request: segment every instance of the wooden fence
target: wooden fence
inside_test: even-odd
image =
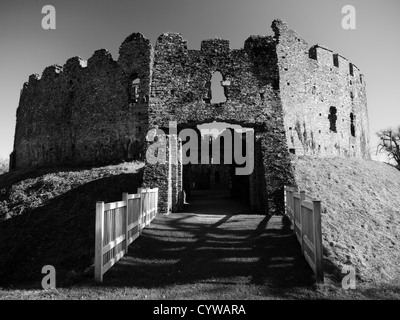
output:
[[[318,282],[324,282],[323,267],[323,254],[322,241],[321,218],[321,202],[313,200],[306,196],[304,191],[297,192],[295,188],[285,186],[285,201],[286,215],[291,219],[296,236],[301,245],[302,253],[314,272]]]
[[[122,201],[104,204],[104,202],[96,202],[96,209],[95,240],[95,281],[102,282],[104,273],[108,271],[112,266],[128,252],[128,247],[134,240],[138,238],[143,228],[151,223],[151,222],[157,214],[158,200],[158,188],[150,189],[139,188],[137,194],[122,193]]]

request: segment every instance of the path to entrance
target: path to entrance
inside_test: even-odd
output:
[[[298,291],[313,284],[312,272],[301,255],[299,245],[291,231],[282,225],[280,217],[267,218],[261,215],[249,214],[250,210],[246,205],[228,198],[226,194],[197,192],[193,194],[190,204],[185,206],[185,213],[174,214],[156,217],[152,224],[144,229],[141,237],[129,246],[129,253],[104,276],[104,285],[128,287],[136,287],[139,299],[142,292],[149,299],[246,299],[269,298],[290,298],[292,294],[298,297]]]
[[[246,214],[253,213],[252,209],[246,204],[241,201],[233,199],[230,195],[229,190],[197,190],[192,192],[189,202],[185,207],[185,212],[204,215],[204,214],[219,215],[229,215]]]

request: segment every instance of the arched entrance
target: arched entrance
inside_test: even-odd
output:
[[[185,143],[193,143],[189,139],[182,141],[184,152],[183,156],[187,156],[192,160],[189,164],[183,160],[183,190],[185,194],[187,203],[199,203],[201,199],[208,200],[213,199],[206,203],[214,203],[218,206],[217,199],[229,206],[228,199],[234,199],[238,206],[246,209],[246,212],[250,212],[250,208],[252,201],[250,190],[253,186],[254,154],[254,130],[251,128],[243,128],[237,125],[214,121],[214,122],[197,125],[194,129],[199,138],[196,142],[198,149],[194,150],[185,147]],[[236,172],[238,168],[248,166],[248,173],[244,174],[240,172]],[[250,135],[248,145],[246,145],[246,134]],[[195,152],[197,157],[184,153],[190,153]],[[197,158],[198,161],[193,161]]]
[[[292,176],[290,159],[283,131],[266,130],[265,126],[258,126],[231,120],[229,122],[242,127],[252,129],[253,148],[252,153],[254,162],[248,167],[247,162],[232,163],[233,170],[242,174],[232,175],[231,196],[238,199],[240,198],[249,203],[257,214],[278,214],[283,213],[284,206],[283,185],[292,183]],[[143,187],[159,187],[159,213],[166,214],[183,210],[185,192],[189,198],[192,190],[196,188],[196,183],[193,188],[192,179],[188,178],[192,172],[186,168],[188,158],[194,164],[210,164],[209,155],[198,152],[191,152],[206,149],[210,150],[210,142],[204,139],[198,139],[200,130],[197,125],[207,123],[213,123],[209,119],[180,123],[173,121],[169,123],[169,127],[165,127],[157,129],[160,133],[157,142],[149,139],[149,146],[153,146],[165,140],[165,152],[157,152],[166,154],[164,162],[147,163],[144,170]],[[237,150],[242,150],[238,147],[252,135],[246,134],[246,139],[232,139]],[[188,136],[196,137],[190,141],[191,149],[188,153]],[[224,157],[227,150],[227,148],[219,146],[223,152],[219,153]],[[205,186],[211,185],[212,178],[208,177]],[[239,134],[233,129],[233,136]],[[240,152],[234,154],[244,157]]]

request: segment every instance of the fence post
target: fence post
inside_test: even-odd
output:
[[[300,228],[301,250],[301,251],[304,256],[304,248],[303,231],[303,227],[304,229],[303,222],[303,212],[302,201],[306,200],[305,199],[305,191],[301,191],[299,192],[300,198],[300,202],[299,200],[300,206],[300,216]]]
[[[289,190],[290,199],[291,215],[292,221],[293,223],[293,227],[295,224],[295,217],[294,198],[295,188],[291,187]]]
[[[322,235],[321,212],[321,201],[313,201],[313,223],[314,227],[315,255],[316,259],[315,263],[316,267],[316,277],[318,282],[324,282],[323,267],[323,258]]]
[[[149,188],[146,188],[145,191],[145,217],[144,226],[145,228],[148,224],[148,217],[149,209],[148,205],[149,201],[148,202],[149,198],[149,191],[148,193]]]
[[[145,191],[145,195],[144,199],[145,204],[144,209],[145,207],[144,214],[144,227],[146,227],[148,223],[148,201],[149,195],[148,190],[150,189],[146,188]]]
[[[142,212],[141,219],[141,229],[144,229],[146,225],[146,197],[147,193],[146,192],[146,188],[142,188],[141,191],[142,207],[141,214]]]
[[[150,202],[151,198],[151,194],[150,190],[152,190],[148,188],[147,191],[148,192],[147,195],[147,213],[146,226],[150,224],[150,214],[151,214],[150,210],[151,200]]]
[[[156,208],[156,201],[157,191],[158,190],[154,189],[153,196],[153,219],[155,218],[157,209]]]
[[[158,198],[159,190],[160,189],[156,188],[155,199],[155,216],[159,215],[158,214]]]
[[[143,197],[142,188],[137,188],[139,196],[140,194],[139,203],[139,209],[138,222],[138,226],[139,234],[142,234],[142,224],[143,206]]]
[[[104,228],[104,202],[96,202],[96,211],[95,234],[95,281],[99,282],[103,282],[103,250]]]
[[[151,200],[151,216],[150,223],[153,220],[154,216],[154,212],[155,196],[154,198],[155,194],[155,190],[153,189],[151,198],[150,202]]]
[[[142,188],[143,196],[143,230],[146,227],[147,223],[147,210],[148,212],[147,203],[147,196],[148,198],[147,188],[143,189]]]
[[[125,191],[122,195],[122,200],[126,202],[125,213],[125,226],[122,227],[124,227],[125,237],[125,254],[129,253],[128,252],[129,242],[129,232],[128,228],[129,224],[129,206],[128,193],[126,192]]]
[[[284,186],[284,201],[285,215],[288,216],[288,210],[287,206],[288,208],[287,194],[288,190],[287,192],[287,186]]]

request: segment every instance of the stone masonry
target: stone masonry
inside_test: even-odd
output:
[[[52,66],[45,69],[41,77],[32,75],[22,89],[17,114],[14,150],[10,157],[11,169],[65,165],[99,164],[122,160],[143,159],[148,145],[146,135],[149,129],[156,127],[167,133],[169,159],[176,155],[178,162],[146,166],[144,173],[144,187],[160,187],[162,212],[176,211],[182,207],[185,171],[182,165],[182,147],[175,134],[168,132],[169,121],[175,121],[178,131],[214,121],[240,125],[255,130],[255,168],[250,177],[250,202],[255,209],[268,213],[278,210],[282,203],[282,186],[294,182],[289,154],[369,158],[369,134],[365,79],[356,66],[343,57],[320,45],[311,46],[281,20],[276,20],[271,24],[275,36],[251,36],[246,40],[242,49],[231,49],[227,40],[213,39],[202,41],[200,50],[190,50],[180,34],[168,33],[160,35],[154,46],[140,33],[131,34],[121,45],[118,60],[114,61],[107,50],[99,50],[86,62],[77,57],[69,59],[64,66]],[[211,78],[216,71],[222,75],[222,86],[226,102],[212,103]]]

